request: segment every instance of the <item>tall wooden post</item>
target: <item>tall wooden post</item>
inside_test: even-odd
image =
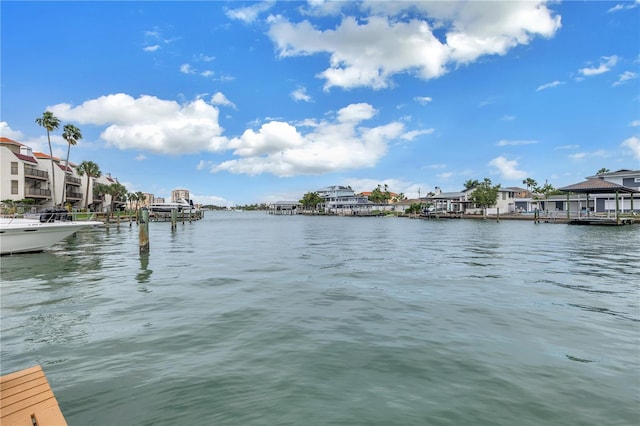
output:
[[[149,213],[147,209],[143,207],[139,229],[139,247],[140,253],[148,253],[150,249],[149,244],[149,230],[148,226],[149,222]]]
[[[498,206],[497,208],[497,222],[501,221],[500,220],[500,211]]]
[[[174,231],[176,230],[177,226],[177,211],[176,209],[172,209],[171,212],[171,230]]]
[[[568,220],[570,220],[570,193],[567,193],[567,203],[566,205],[567,211],[566,215]]]
[[[615,218],[618,225],[620,224],[620,220],[619,201],[619,194],[617,190],[615,193],[616,205]]]

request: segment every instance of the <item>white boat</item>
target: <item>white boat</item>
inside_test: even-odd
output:
[[[172,210],[176,210],[179,212],[184,211],[191,212],[195,212],[196,208],[191,200],[186,200],[181,198],[175,201],[177,202],[155,203],[151,204],[149,208],[150,212],[171,212]]]
[[[48,248],[72,234],[81,229],[96,226],[103,225],[103,223],[98,221],[65,221],[52,220],[52,217],[45,214],[39,219],[9,218],[0,218],[0,255],[42,251]]]

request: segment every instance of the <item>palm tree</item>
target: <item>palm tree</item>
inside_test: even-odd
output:
[[[66,194],[66,180],[67,170],[70,170],[69,165],[68,166],[69,160],[70,148],[73,144],[75,146],[79,140],[81,140],[83,137],[79,129],[75,126],[71,124],[64,124],[62,136],[68,143],[68,147],[65,165],[65,172],[64,174],[63,185],[62,204],[64,205],[65,198]]]
[[[101,197],[106,194],[108,194],[109,189],[109,185],[107,185],[102,183],[98,183],[94,185],[93,189],[93,193],[94,197]]]
[[[464,184],[465,189],[468,190],[476,187],[479,185],[479,181],[477,180],[468,179]]]
[[[107,194],[111,196],[110,209],[109,214],[109,218],[112,214],[115,206],[115,202],[121,200],[126,197],[127,193],[126,187],[117,182],[107,186]]]
[[[56,189],[55,180],[54,160],[50,138],[50,133],[58,128],[60,124],[60,120],[56,117],[49,111],[45,111],[42,116],[43,117],[36,118],[35,122],[40,126],[45,128],[47,131],[47,135],[50,154],[52,179],[52,195],[54,206],[56,205],[56,200],[55,187]]]
[[[521,182],[526,185],[528,191],[531,191],[532,189],[537,187],[537,183],[534,179],[530,178],[527,178]]]
[[[601,170],[600,168],[596,174],[599,175],[609,172],[610,170],[606,168],[601,168]]]
[[[99,166],[95,163],[91,161],[83,161],[77,168],[77,172],[80,177],[86,174],[87,178],[86,192],[85,199],[85,208],[88,209],[88,197],[91,180],[91,178],[97,178],[101,176],[101,172]]]

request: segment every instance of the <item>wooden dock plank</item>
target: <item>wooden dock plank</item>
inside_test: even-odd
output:
[[[4,425],[51,426],[67,426],[58,404],[40,365],[0,377],[0,424]]]

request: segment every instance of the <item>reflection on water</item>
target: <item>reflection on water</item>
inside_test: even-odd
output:
[[[149,282],[153,271],[150,269],[148,269],[150,253],[146,252],[147,253],[140,253],[140,271],[136,275],[136,280],[141,284]],[[146,287],[144,287],[144,288],[146,292]]]

